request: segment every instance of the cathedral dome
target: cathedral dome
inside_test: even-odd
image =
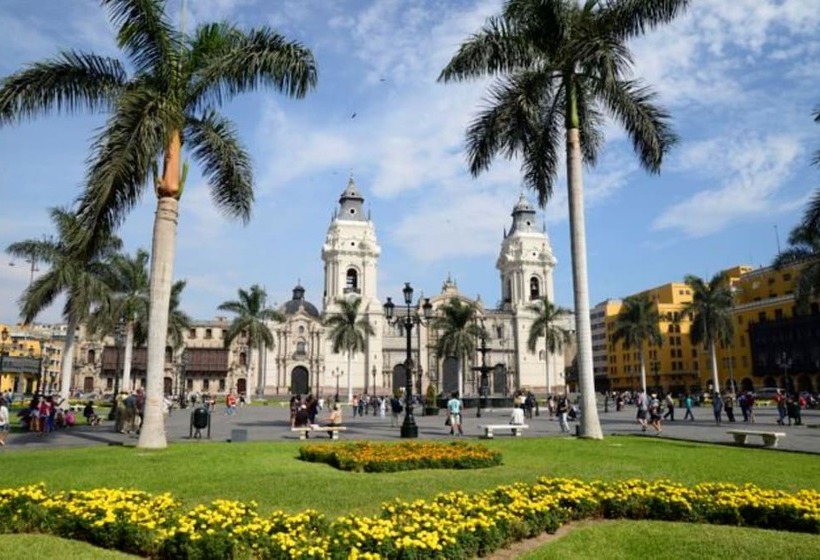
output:
[[[291,300],[287,302],[282,306],[281,311],[287,315],[293,315],[302,310],[309,315],[315,318],[320,318],[320,313],[314,305],[304,299],[305,289],[299,284],[293,289],[293,296]]]

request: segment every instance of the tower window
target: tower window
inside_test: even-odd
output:
[[[530,281],[530,299],[532,300],[536,299],[540,297],[540,283],[538,277],[532,277]]]
[[[299,355],[305,355],[306,353],[306,343],[303,341],[298,341],[296,345],[296,354]]]
[[[358,273],[356,269],[352,268],[347,270],[346,274],[345,293],[359,293]]]

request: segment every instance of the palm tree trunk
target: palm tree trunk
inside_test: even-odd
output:
[[[73,360],[75,333],[78,323],[76,317],[72,315],[68,324],[60,371],[61,378],[60,385],[60,398],[65,401],[69,398],[73,369]]]
[[[351,368],[352,352],[348,351],[347,370],[348,399],[348,403],[352,403],[352,399],[353,395],[352,391]]]
[[[167,447],[163,413],[163,387],[165,348],[167,339],[168,316],[173,274],[173,267],[179,202],[175,197],[165,196],[159,198],[154,225],[151,258],[150,299],[147,358],[145,410],[138,444],[138,448],[153,448],[158,449]]]
[[[642,350],[640,353],[640,363],[641,385],[642,391],[646,396],[647,391],[646,378],[646,374],[644,354]]]
[[[130,392],[133,389],[131,379],[131,371],[133,355],[134,325],[134,321],[129,318],[126,328],[126,332],[125,347],[122,377],[122,381],[120,386],[122,391]]]
[[[249,344],[248,349],[248,355],[246,363],[246,375],[247,385],[246,390],[249,404],[256,395],[257,385],[254,375],[252,364],[253,364],[253,346]]]
[[[716,348],[714,342],[710,340],[709,344],[710,358],[710,364],[712,376],[713,392],[721,392],[721,387],[719,383],[718,373],[718,369],[716,353]]]
[[[466,361],[461,358],[458,358],[457,366],[458,382],[458,387],[459,397],[464,397],[464,366]]]
[[[549,353],[547,349],[546,335],[545,337],[545,398],[550,392],[550,386],[549,365]]]
[[[258,385],[257,392],[259,397],[263,399],[265,390],[266,382],[266,373],[263,368],[263,360],[265,353],[265,346],[263,342],[259,349],[257,361],[258,377]]]
[[[567,128],[567,172],[570,228],[571,232],[571,249],[577,344],[577,361],[582,413],[580,425],[582,437],[594,439],[604,439],[598,415],[593,369],[590,312],[588,288],[583,191],[582,164],[579,128]]]

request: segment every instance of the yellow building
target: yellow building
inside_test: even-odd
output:
[[[54,365],[51,359],[53,352],[48,344],[38,338],[36,334],[24,326],[0,324],[0,371],[0,391],[6,391],[30,393],[40,390],[45,389],[44,385],[50,378],[49,374],[54,371]],[[57,373],[59,373],[59,361],[57,363]]]

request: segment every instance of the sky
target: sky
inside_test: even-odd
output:
[[[497,159],[489,171],[474,179],[468,172],[464,148],[464,131],[481,107],[489,81],[443,85],[435,80],[460,45],[503,5],[495,0],[188,0],[184,26],[226,19],[246,28],[267,25],[312,49],[318,63],[318,87],[301,101],[265,90],[239,96],[221,109],[234,121],[254,163],[256,200],[248,226],[225,218],[211,202],[205,183],[193,165],[181,204],[174,276],[188,281],[181,307],[196,319],[207,320],[222,314],[216,308],[256,282],[266,288],[270,304],[284,304],[298,281],[306,288],[306,298],[320,307],[323,288],[321,249],[337,201],[352,173],[373,219],[382,252],[379,262],[378,298],[399,297],[404,281],[426,296],[437,294],[449,274],[464,294],[495,307],[502,291],[496,264],[503,233],[522,188],[520,162]],[[706,277],[737,264],[767,266],[786,243],[820,177],[810,161],[820,145],[820,129],[811,114],[820,103],[820,9],[806,0],[699,0],[677,21],[630,43],[635,57],[635,74],[654,86],[681,139],[656,177],[643,172],[622,129],[614,121],[606,125],[606,143],[596,168],[584,170],[590,304],[695,275]],[[48,209],[70,205],[81,191],[88,146],[104,115],[49,115],[0,129],[0,251],[14,242],[53,234]],[[0,77],[68,48],[120,57],[104,12],[94,0],[3,0],[0,4]],[[566,180],[562,169],[552,198],[540,215],[558,262],[554,271],[555,301],[573,308]],[[31,280],[31,265],[4,255],[0,265],[0,322],[18,322],[18,298]],[[150,248],[155,199],[149,190],[120,228],[127,252]],[[37,322],[60,322],[61,302],[38,315]],[[180,0],[169,1],[169,12],[179,22]],[[46,271],[41,262],[33,276]]]

